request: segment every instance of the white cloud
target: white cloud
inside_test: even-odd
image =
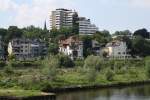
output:
[[[72,0],[32,0],[32,4],[26,3],[19,4],[16,2],[12,0],[0,0],[0,11],[11,12],[15,12],[15,14],[11,17],[12,22],[10,22],[11,24],[16,25],[20,27],[23,27],[31,25],[39,26],[41,26],[39,27],[44,26],[44,22],[46,19],[49,24],[49,17],[51,10],[53,10],[60,7],[72,8]]]
[[[130,0],[131,5],[134,7],[146,8],[150,8],[150,0]]]
[[[13,0],[0,0],[0,11],[8,11],[13,10],[18,6],[13,2],[11,1]]]
[[[2,11],[6,12],[10,12],[15,13],[10,16],[11,20],[10,24],[16,25],[22,27],[30,25],[43,26],[45,19],[47,20],[47,23],[49,23],[49,17],[51,10],[55,10],[54,9],[63,7],[64,8],[74,9],[74,6],[77,1],[73,0],[32,0],[32,2],[31,4],[27,3],[23,3],[19,4],[13,0],[0,0],[0,12]],[[140,7],[145,8],[149,7],[150,9],[150,0],[127,0],[123,1],[119,0],[95,0],[95,2],[95,3],[99,1],[100,1],[100,3],[110,4],[111,3],[115,5],[119,5],[126,4],[133,7]],[[85,3],[90,1],[86,0]],[[94,1],[94,0],[92,1],[93,3]],[[79,1],[78,2],[79,4]]]
[[[128,6],[140,8],[150,8],[150,0],[97,0],[99,3],[107,5],[112,5],[119,6],[117,5],[122,6]]]

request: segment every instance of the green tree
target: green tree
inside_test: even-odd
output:
[[[148,29],[142,28],[144,29],[140,29],[134,32],[134,36],[140,36],[144,38],[150,38],[150,33],[146,30]]]
[[[93,55],[89,56],[85,59],[84,68],[89,69],[95,69],[96,71],[100,71],[102,69],[103,59],[98,56],[94,56]]]
[[[42,63],[43,70],[42,71],[43,74],[46,78],[47,79],[52,81],[56,79],[57,73],[57,69],[59,66],[59,62],[58,58],[57,58],[54,56],[50,56],[46,58]]]
[[[80,38],[83,42],[83,53],[84,57],[88,57],[87,56],[92,54],[92,48],[91,50],[92,46],[92,36],[80,36]]]
[[[86,75],[88,79],[90,82],[94,82],[95,81],[97,76],[97,72],[101,70],[102,68],[102,64],[103,62],[101,58],[100,57],[91,55],[92,56],[89,56],[85,59],[84,68],[87,72],[86,71]]]
[[[119,36],[117,35],[124,36],[132,35],[132,34],[129,30],[125,30],[123,31],[117,31],[112,35],[115,36]]]
[[[150,55],[150,42],[139,36],[136,37],[136,38],[132,40],[132,54],[135,55],[136,55],[144,57]]]
[[[60,55],[57,55],[58,60],[59,58],[60,66],[62,67],[69,68],[74,67],[75,64],[74,64],[73,60],[70,60],[72,59],[67,56],[63,54],[58,54]]]
[[[49,46],[48,51],[50,54],[54,54],[54,55],[58,54],[59,50],[58,44],[52,43],[50,43]]]
[[[4,38],[7,34],[7,29],[1,28],[0,29],[0,36],[2,36]]]
[[[103,31],[99,31],[94,34],[93,38],[97,41],[102,44],[106,44],[107,43],[111,40],[111,36],[109,32],[110,31],[105,30]]]
[[[17,26],[10,26],[8,29],[8,34],[6,36],[6,40],[8,41],[12,39],[13,38],[18,38],[22,37],[23,32],[22,32],[21,28],[20,30]]]
[[[7,66],[5,66],[4,71],[7,75],[10,75],[14,73],[12,65],[12,62],[10,60],[7,64]]]
[[[145,65],[147,73],[147,75],[150,79],[150,57],[146,57],[145,60]]]
[[[52,28],[52,30],[50,30],[50,37],[53,38],[59,35],[60,34],[59,30],[55,29],[57,28]]]
[[[43,35],[43,30],[40,28],[36,27],[32,25],[30,26],[29,26],[25,28],[21,29],[23,30],[23,33],[24,37],[28,38],[32,38],[30,39],[35,38],[42,38],[44,34],[45,35],[44,33]]]
[[[115,74],[114,73],[111,69],[108,69],[106,73],[106,79],[109,81],[113,81],[113,78]]]

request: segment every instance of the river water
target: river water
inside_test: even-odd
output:
[[[103,89],[92,90],[84,91],[80,91],[72,92],[62,93],[57,95],[57,100],[150,100],[150,85],[146,85],[142,86],[128,87],[121,88],[117,88]]]

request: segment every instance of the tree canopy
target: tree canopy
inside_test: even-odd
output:
[[[134,36],[140,36],[144,38],[150,38],[150,33],[146,30],[148,29],[142,28],[144,29],[140,29],[134,32]]]

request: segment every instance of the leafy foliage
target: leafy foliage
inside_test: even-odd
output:
[[[74,63],[73,60],[72,60],[67,56],[63,54],[58,54],[57,57],[59,59],[60,67],[69,68],[74,67]]]

